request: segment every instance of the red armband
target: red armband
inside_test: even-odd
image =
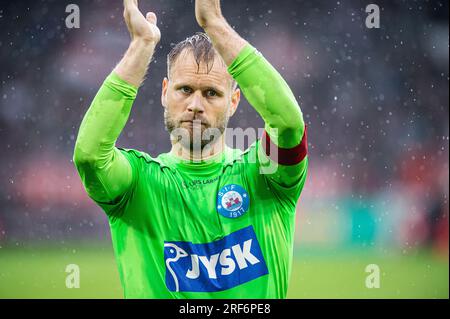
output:
[[[307,140],[307,127],[305,126],[304,134],[301,141],[299,145],[288,149],[279,147],[272,142],[269,136],[265,130],[261,139],[261,145],[266,155],[273,161],[281,165],[290,166],[296,165],[303,161],[306,156],[308,151]]]

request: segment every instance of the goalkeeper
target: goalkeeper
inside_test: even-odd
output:
[[[107,214],[121,281],[126,298],[286,298],[292,265],[296,205],[304,185],[308,166],[306,130],[301,111],[292,92],[281,76],[257,50],[235,32],[222,15],[219,0],[195,0],[196,20],[205,32],[197,34],[176,45],[168,56],[168,72],[162,83],[162,102],[165,124],[171,138],[172,150],[155,158],[142,151],[117,148],[115,144],[128,119],[131,108],[160,38],[156,15],[151,12],[144,17],[138,8],[137,0],[124,0],[124,17],[131,36],[131,43],[125,55],[100,88],[81,124],[74,151],[74,162],[87,193]],[[265,122],[265,133],[244,152],[226,146],[224,137],[229,118],[237,111],[241,91]]]

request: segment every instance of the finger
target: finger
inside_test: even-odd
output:
[[[156,25],[157,23],[157,17],[155,13],[153,12],[148,12],[146,15],[146,17],[147,21],[151,23]]]

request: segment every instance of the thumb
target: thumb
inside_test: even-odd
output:
[[[156,25],[157,23],[157,17],[155,13],[153,12],[148,12],[146,15],[146,20],[151,23]]]

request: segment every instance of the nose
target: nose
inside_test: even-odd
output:
[[[202,98],[202,96],[200,92],[195,92],[197,93],[193,94],[190,102],[187,108],[189,112],[198,113],[202,113],[204,112],[204,108]]]

